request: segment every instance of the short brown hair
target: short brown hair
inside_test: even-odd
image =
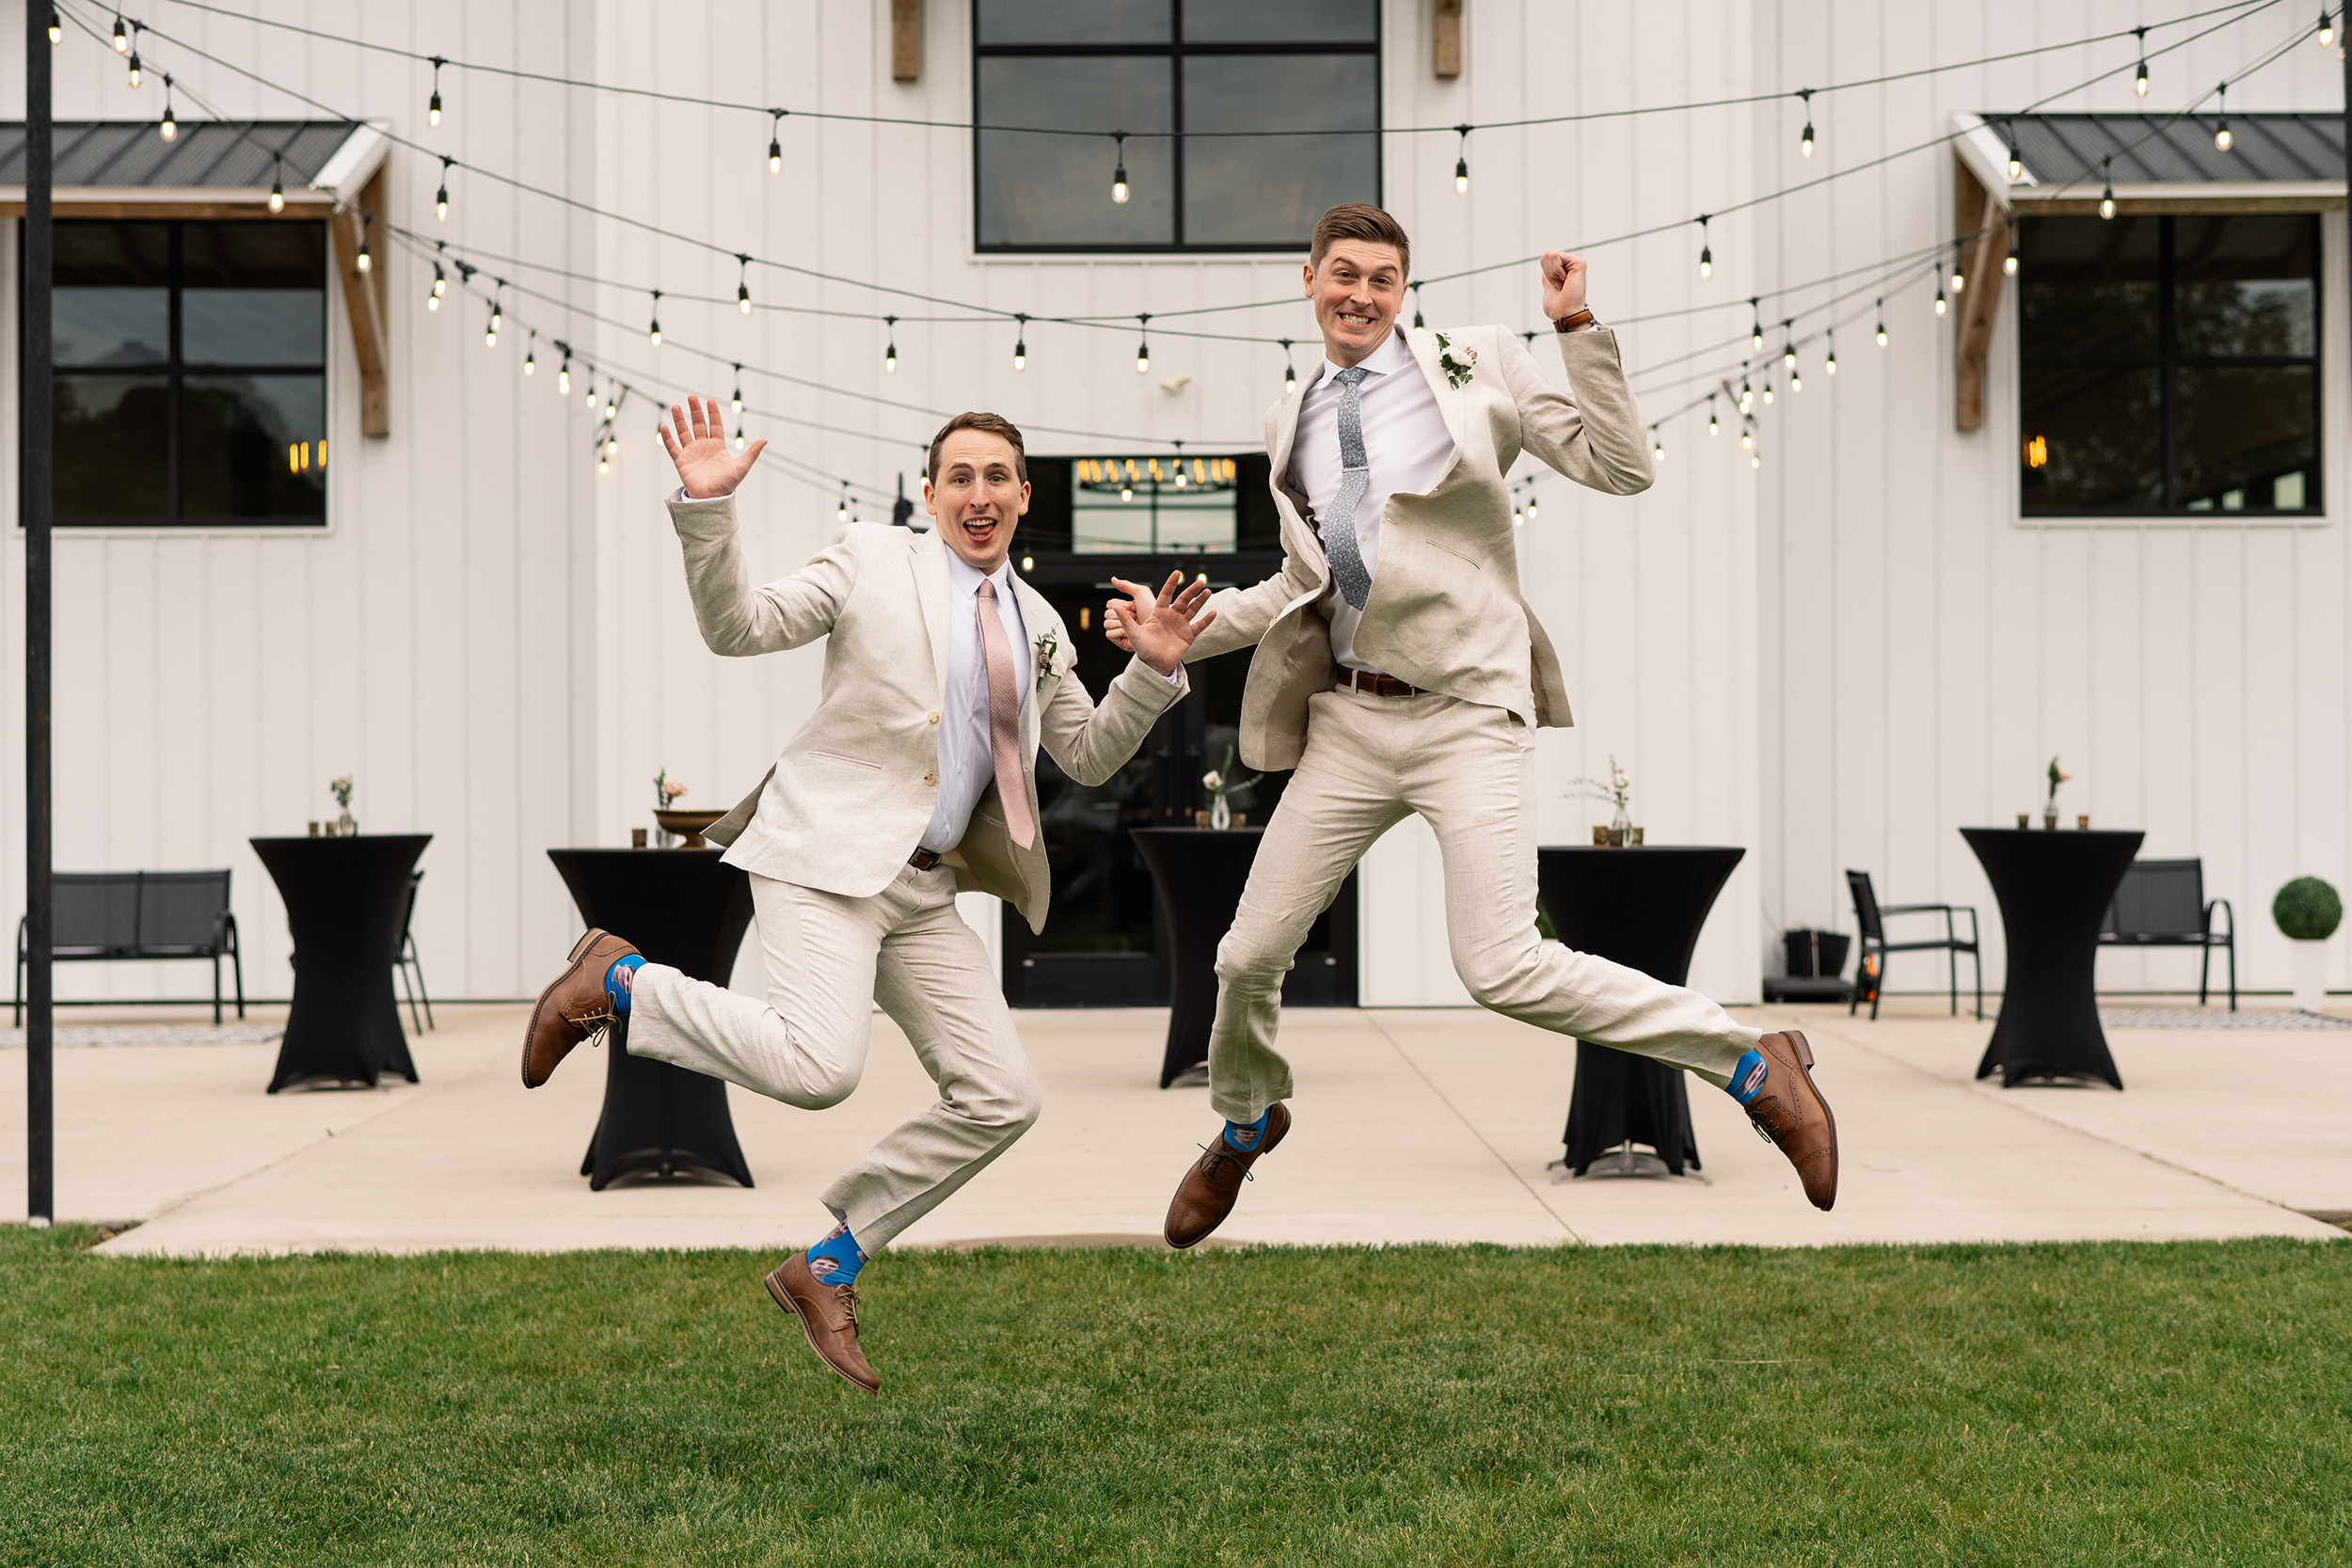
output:
[[[935,487],[945,441],[953,434],[964,430],[976,430],[999,436],[1014,448],[1017,477],[1025,483],[1028,482],[1024,437],[1018,427],[1001,416],[990,412],[967,411],[957,415],[939,430],[930,446],[927,478]]]
[[[1347,203],[1328,208],[1317,221],[1312,232],[1311,264],[1318,268],[1329,246],[1336,241],[1352,240],[1389,245],[1397,251],[1404,275],[1409,277],[1409,240],[1401,225],[1387,212],[1372,204]]]

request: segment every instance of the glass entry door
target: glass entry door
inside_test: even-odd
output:
[[[1243,689],[1254,649],[1243,649],[1189,666],[1191,692],[1162,719],[1127,766],[1103,785],[1088,787],[1066,776],[1041,749],[1037,761],[1041,826],[1052,873],[1052,903],[1045,930],[1035,935],[1009,904],[1003,911],[1004,988],[1014,1006],[1167,1006],[1169,994],[1166,934],[1161,930],[1152,877],[1128,835],[1135,828],[1190,825],[1210,803],[1200,778],[1213,768],[1232,777],[1249,775],[1234,755]],[[1075,673],[1098,703],[1129,658],[1104,636],[1101,611],[1114,576],[1156,586],[1172,569],[1205,575],[1215,587],[1253,583],[1279,570],[1279,555],[1261,551],[1155,556],[1025,552],[1023,575],[1060,613],[1074,643]],[[1287,1006],[1356,1005],[1356,883],[1353,874],[1312,929],[1283,990]],[[1269,819],[1289,776],[1277,772],[1228,799],[1231,808],[1254,827]]]

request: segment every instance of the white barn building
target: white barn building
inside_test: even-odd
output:
[[[1428,322],[1541,327],[1534,254],[1581,247],[1666,455],[1648,494],[1601,498],[1534,469],[1520,575],[1569,672],[1578,726],[1539,736],[1544,842],[1581,843],[1607,814],[1570,786],[1621,763],[1649,840],[1745,847],[1698,949],[1692,982],[1724,1001],[1755,1000],[1785,927],[1854,927],[1843,872],[1867,868],[1887,898],[1978,905],[1999,984],[1998,912],[1958,829],[2041,810],[2051,756],[2074,774],[2059,807],[2148,832],[2144,854],[2195,856],[2243,921],[2242,984],[2287,985],[2268,897],[2291,875],[2346,879],[2352,693],[2343,66],[2304,7],[1799,1],[1631,7],[1530,0],[781,0],[777,3],[252,0],[277,25],[171,3],[137,36],[144,85],[104,40],[113,12],[59,0],[59,522],[56,557],[56,864],[61,870],[232,866],[252,994],[290,990],[283,912],[246,840],[334,816],[326,782],[351,774],[361,830],[432,832],[415,932],[437,995],[512,998],[535,990],[579,926],[548,847],[627,843],[663,768],[715,806],[751,787],[812,703],[820,650],[726,665],[702,648],[684,593],[652,400],[740,390],[771,451],[740,503],[755,576],[784,574],[830,538],[842,504],[882,520],[946,414],[992,407],[1029,431],[1041,503],[1015,551],[1075,607],[1116,556],[1161,551],[1226,581],[1251,562],[1262,409],[1317,355],[1297,277],[1307,225],[1328,199],[1377,199],[1408,227]],[[1063,800],[1058,925],[1003,949],[1016,1000],[1151,999],[1151,908],[1124,829],[1190,817],[1230,718],[1207,679],[1191,713],[1117,786]],[[1453,1004],[1434,840],[1410,822],[1375,848],[1333,937],[1364,1005]],[[0,637],[0,821],[22,842],[23,640]],[[1176,460],[1232,487],[1120,502],[1103,464]],[[113,964],[60,970],[63,998],[183,992],[184,974]],[[2194,954],[2103,957],[2104,987],[2180,989]],[[628,384],[607,469],[584,390]],[[9,530],[0,602],[21,626],[23,535]],[[1766,384],[1750,463],[1733,390]],[[10,128],[0,198],[22,212],[21,134]],[[8,377],[0,457],[15,494],[16,382]],[[23,860],[0,857],[0,908],[23,909]],[[0,50],[0,100],[22,103],[22,62]],[[167,71],[182,157],[162,157]],[[1892,984],[1941,988],[1926,958]],[[2000,276],[2013,213],[2022,268]]]

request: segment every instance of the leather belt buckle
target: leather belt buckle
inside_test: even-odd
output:
[[[926,871],[933,868],[939,864],[943,857],[940,853],[933,852],[919,848],[908,857],[908,863],[916,869]]]

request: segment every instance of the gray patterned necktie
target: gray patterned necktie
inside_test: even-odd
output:
[[[1323,541],[1335,581],[1345,603],[1360,611],[1367,602],[1371,578],[1360,553],[1353,515],[1368,489],[1369,470],[1361,422],[1360,386],[1370,372],[1361,365],[1338,372],[1336,378],[1343,387],[1337,411],[1337,425],[1343,471],[1340,486],[1322,525]]]

